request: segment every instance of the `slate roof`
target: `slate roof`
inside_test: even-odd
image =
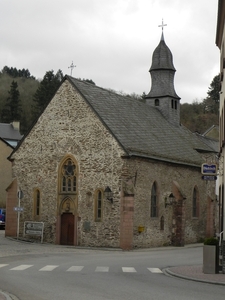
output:
[[[157,108],[135,99],[117,94],[113,92],[74,78],[70,76],[66,76],[64,80],[68,79],[75,89],[78,90],[83,97],[100,119],[111,132],[129,156],[138,156],[160,160],[176,163],[195,166],[201,166],[202,160],[200,152],[213,152],[214,150],[208,145],[204,143],[195,135],[183,126],[174,126],[165,119]]]
[[[219,141],[210,137],[208,137],[203,134],[202,135],[198,133],[195,133],[198,138],[204,143],[212,149],[213,149],[215,153],[219,153]]]
[[[150,70],[150,71],[155,70],[161,70],[163,69],[176,71],[176,70],[173,64],[173,57],[171,52],[169,48],[166,44],[165,42],[163,32],[161,38],[160,42],[154,51],[152,57],[152,64]]]
[[[6,140],[10,140],[19,141],[22,137],[22,136],[19,131],[20,130],[14,129],[14,128],[12,124],[4,123],[0,123],[0,137]]]
[[[174,86],[174,82],[175,68],[173,64],[173,57],[171,52],[169,48],[165,42],[163,32],[161,38],[161,39],[158,45],[154,51],[152,57],[152,64],[149,71],[150,71],[151,79],[152,83],[150,92],[146,96],[146,98],[154,98],[152,99],[166,97],[168,96],[176,99],[180,99],[180,98],[175,91]]]

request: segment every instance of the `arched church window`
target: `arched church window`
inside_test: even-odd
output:
[[[153,218],[158,216],[157,197],[157,186],[155,181],[152,186],[151,193],[151,217]]]
[[[155,99],[155,106],[159,106],[159,99]]]
[[[177,101],[175,99],[174,103],[175,101],[175,110],[177,110]]]
[[[64,163],[61,170],[61,192],[70,193],[75,193],[76,191],[76,166],[72,159],[68,158]]]
[[[40,208],[41,204],[40,191],[41,190],[37,189],[34,192],[34,215],[35,217],[39,217],[40,215]]]
[[[164,229],[164,216],[162,216],[160,220],[160,230],[163,231]]]
[[[103,194],[101,190],[98,190],[96,194],[95,201],[95,221],[100,221],[102,220],[103,212]]]
[[[199,215],[199,194],[197,188],[198,187],[194,187],[193,191],[192,202],[192,216],[193,218],[197,218]]]

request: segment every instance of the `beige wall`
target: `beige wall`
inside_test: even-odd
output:
[[[13,149],[4,142],[1,139],[0,142],[0,207],[6,207],[6,196],[7,198],[6,188],[8,187],[12,180],[12,174],[11,163],[7,158],[11,153]]]

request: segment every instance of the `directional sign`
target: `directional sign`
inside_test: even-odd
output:
[[[214,181],[217,180],[217,176],[203,175],[202,178],[204,180]]]
[[[201,173],[204,175],[217,175],[217,165],[215,164],[210,164],[210,165],[205,163],[203,165],[202,163]]]
[[[22,207],[14,207],[14,211],[21,212],[25,209]]]

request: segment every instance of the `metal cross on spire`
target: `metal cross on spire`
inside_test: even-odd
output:
[[[77,66],[74,66],[73,62],[73,60],[71,64],[68,68],[72,69],[71,70],[71,77],[72,75],[73,69]]]
[[[158,27],[162,27],[162,32],[165,25],[166,26],[168,25],[166,24],[164,24],[163,19],[162,20],[162,25],[158,25]]]

